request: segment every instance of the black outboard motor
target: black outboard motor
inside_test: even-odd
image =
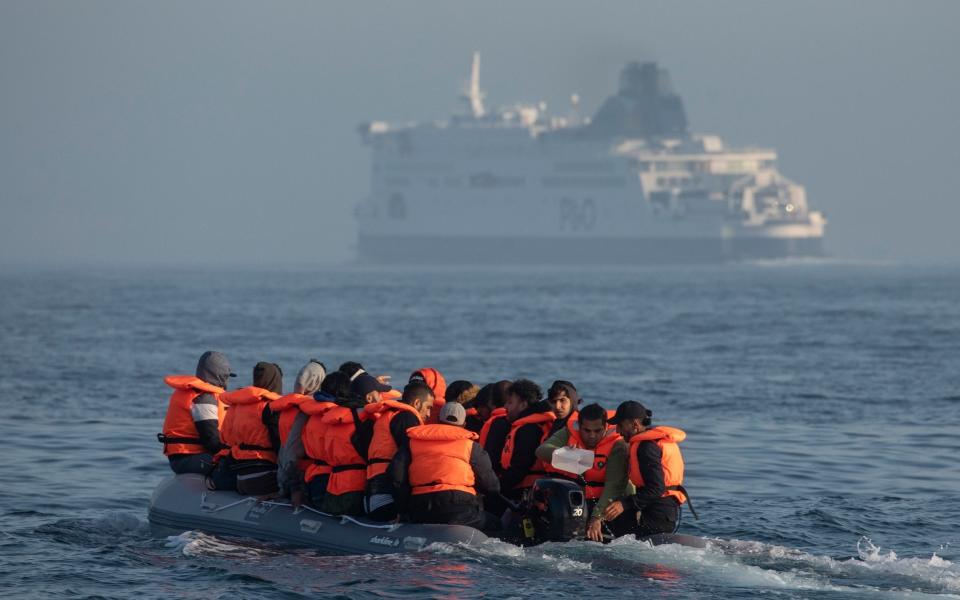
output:
[[[539,479],[534,484],[524,505],[520,545],[533,545],[549,541],[562,542],[584,537],[587,518],[587,509],[582,488],[574,482],[558,479]]]

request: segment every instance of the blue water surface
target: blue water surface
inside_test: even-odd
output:
[[[355,268],[80,270],[9,270],[0,274],[0,396],[4,400],[0,431],[0,594],[7,597],[116,598],[524,598],[528,597],[773,598],[960,597],[960,269],[954,267],[832,262],[801,262],[659,269],[391,269]],[[312,356],[333,366],[350,359],[402,382],[416,367],[438,367],[449,381],[529,377],[547,386],[556,378],[573,380],[586,399],[610,406],[637,398],[653,410],[656,422],[686,429],[687,481],[701,519],[686,518],[681,531],[714,539],[707,549],[647,545],[624,539],[607,546],[581,542],[521,549],[496,541],[477,548],[439,546],[408,555],[331,557],[300,549],[189,532],[173,537],[153,537],[146,519],[147,499],[169,470],[156,440],[169,396],[162,376],[192,371],[199,353],[210,348],[227,353],[246,386],[253,363],[265,359],[283,365],[288,392],[297,369]]]

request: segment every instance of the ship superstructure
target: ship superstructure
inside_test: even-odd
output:
[[[619,91],[607,99],[592,118],[550,116],[542,103],[516,105],[488,111],[479,83],[480,55],[475,53],[462,98],[465,110],[444,121],[396,126],[378,121],[360,126],[361,136],[372,149],[370,195],[357,208],[360,259],[380,262],[533,263],[577,262],[627,263],[715,262],[747,258],[821,255],[825,218],[808,207],[804,187],[779,174],[775,150],[756,148],[728,149],[719,136],[689,134],[682,100],[672,89],[667,72],[653,63],[630,63],[621,71]],[[576,110],[580,100],[574,95],[572,105]]]

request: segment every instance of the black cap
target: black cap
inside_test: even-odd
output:
[[[619,405],[614,416],[607,422],[614,424],[618,424],[624,420],[631,419],[648,419],[652,416],[652,412],[644,407],[640,402],[634,401],[625,401]]]
[[[350,387],[352,394],[360,397],[364,397],[372,391],[386,392],[392,389],[389,385],[380,383],[375,377],[365,372],[360,372],[353,380]]]

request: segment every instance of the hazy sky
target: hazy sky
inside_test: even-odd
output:
[[[136,2],[0,0],[0,262],[300,262],[347,259],[354,243],[353,205],[368,192],[369,154],[355,133],[357,123],[375,119],[400,121],[436,119],[459,107],[457,99],[473,49],[482,51],[482,83],[491,105],[540,100],[565,113],[570,92],[578,91],[589,113],[615,88],[618,71],[630,59],[654,59],[670,70],[694,131],[722,134],[728,141],[778,148],[782,173],[806,185],[810,202],[828,214],[828,250],[842,257],[960,260],[960,1],[641,2],[637,0],[594,2]]]

